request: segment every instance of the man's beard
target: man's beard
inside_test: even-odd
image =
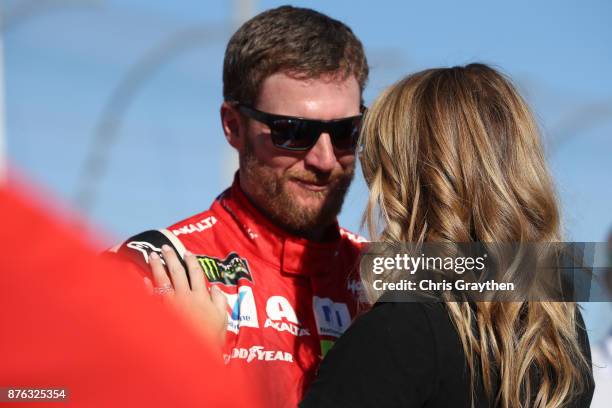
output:
[[[354,164],[344,171],[336,170],[329,173],[317,173],[309,170],[297,171],[287,171],[279,180],[275,175],[272,170],[258,160],[253,153],[253,147],[249,139],[245,138],[244,150],[240,160],[241,173],[249,179],[249,183],[254,191],[249,191],[249,198],[254,201],[257,207],[266,214],[273,223],[287,231],[302,236],[308,236],[315,229],[323,229],[333,224],[342,207],[344,199],[354,175]],[[310,194],[314,197],[319,196],[324,203],[316,207],[303,205],[296,200],[287,188],[290,178],[312,183],[330,183],[329,188],[322,192],[303,190],[305,194]]]

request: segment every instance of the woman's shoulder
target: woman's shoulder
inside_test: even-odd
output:
[[[430,356],[435,352],[435,343],[434,339],[439,324],[438,320],[447,319],[443,304],[426,304],[410,302],[377,302],[371,309],[356,319],[337,342],[332,351],[343,348],[358,349],[363,348],[384,350],[386,356],[397,352],[398,356],[393,356],[393,360],[409,358],[411,354],[423,352],[425,348]]]
[[[318,376],[300,407],[350,406],[357,407],[391,406],[421,406],[428,400],[434,389],[437,365],[432,357],[435,352],[434,343],[426,314],[418,304],[377,303],[369,311],[357,318],[327,354],[319,369]]]
[[[444,304],[438,303],[395,302],[379,301],[373,305],[371,309],[356,319],[336,344],[340,347],[344,347],[344,343],[351,343],[351,347],[368,346],[384,347],[387,354],[399,354],[393,357],[396,361],[413,360],[415,355],[426,351],[432,363],[431,357],[438,353],[437,344],[447,341],[447,337],[455,333]]]
[[[444,305],[439,303],[391,302],[378,302],[367,312],[358,318],[338,340],[322,362],[318,375],[301,407],[346,406],[362,407],[379,406],[422,406],[437,399],[441,387],[446,388],[445,381],[448,372],[454,371],[460,375],[464,370],[461,348],[448,345],[457,343],[458,339],[447,339],[453,330]],[[448,357],[456,361],[456,370],[449,370]],[[454,406],[463,406],[463,388],[457,393],[461,403]],[[451,380],[457,384],[457,377]]]
[[[399,340],[411,342],[419,340],[432,341],[439,339],[445,340],[449,337],[458,337],[444,303],[436,302],[394,302],[380,301],[375,304],[370,311],[362,316],[354,322],[354,329],[381,330],[390,341]]]
[[[373,305],[371,309],[356,319],[351,327],[358,327],[362,326],[379,328],[388,327],[390,322],[392,326],[399,328],[412,328],[419,327],[425,329],[429,329],[429,321],[433,318],[440,317],[444,308],[444,304],[434,303],[430,304],[413,302],[403,302],[379,301]]]

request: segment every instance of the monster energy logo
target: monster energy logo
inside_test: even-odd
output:
[[[237,285],[238,280],[245,279],[252,282],[253,280],[246,259],[242,258],[237,254],[232,252],[223,260],[203,255],[198,255],[197,258],[205,274],[208,281],[222,283],[226,285]]]

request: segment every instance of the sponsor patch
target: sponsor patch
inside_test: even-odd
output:
[[[177,236],[184,234],[190,234],[196,232],[201,232],[210,228],[215,224],[216,224],[217,220],[213,215],[208,217],[204,218],[198,222],[185,225],[178,228],[171,230]]]
[[[351,322],[351,317],[347,305],[344,303],[335,303],[329,298],[320,298],[314,295],[313,300],[313,307],[319,335],[326,335],[336,337],[340,337],[344,331],[348,328]]]
[[[197,259],[203,270],[207,279],[211,283],[219,283],[235,287],[240,279],[245,279],[250,282],[254,282],[246,259],[241,257],[232,251],[225,259],[220,259],[204,255],[197,255]]]
[[[278,350],[267,350],[262,346],[252,346],[249,348],[239,348],[237,347],[233,348],[230,354],[224,354],[224,359],[227,364],[230,360],[235,359],[246,360],[247,364],[256,361],[279,361],[293,363],[293,355],[289,352]]]
[[[322,340],[320,341],[321,349],[321,357],[325,357],[328,352],[333,346],[335,342],[336,341],[330,340]]]
[[[163,259],[163,255],[161,249],[148,242],[142,241],[129,241],[125,246],[129,248],[140,252],[142,255],[146,263],[149,263],[149,259],[150,253],[155,252],[158,254],[161,259],[162,264],[166,265]]]
[[[289,301],[284,296],[272,296],[267,300],[266,308],[267,318],[264,325],[264,328],[272,328],[280,332],[288,332],[296,336],[307,336],[311,334],[307,329],[302,327],[298,320],[295,312]]]
[[[280,332],[288,332],[296,336],[307,336],[311,333],[306,329],[298,325],[292,323],[279,321],[275,321],[268,318],[264,325],[265,328],[270,327]]]
[[[248,286],[241,286],[236,294],[228,294],[222,291],[227,300],[228,325],[227,328],[230,332],[238,333],[240,327],[259,327],[256,306],[252,288]]]
[[[162,252],[160,248],[165,244],[174,249],[184,267],[186,267],[182,259],[185,249],[181,242],[168,230],[162,229],[160,230],[149,230],[133,236],[120,245],[115,252],[119,255],[134,262],[146,271],[151,271],[148,265],[150,254],[154,252],[158,254],[164,263]]]
[[[367,303],[367,297],[365,292],[365,288],[360,280],[349,280],[347,283],[347,289],[352,293],[353,297],[359,301],[360,302]]]

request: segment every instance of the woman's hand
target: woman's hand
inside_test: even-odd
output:
[[[165,266],[159,256],[154,252],[150,253],[149,260],[153,279],[145,278],[145,283],[152,292],[160,295],[170,304],[196,329],[199,334],[213,341],[220,347],[224,344],[227,323],[226,298],[214,284],[209,292],[206,286],[203,271],[194,255],[186,250],[184,259],[188,269],[189,281],[187,275],[174,250],[165,244],[162,249]]]

